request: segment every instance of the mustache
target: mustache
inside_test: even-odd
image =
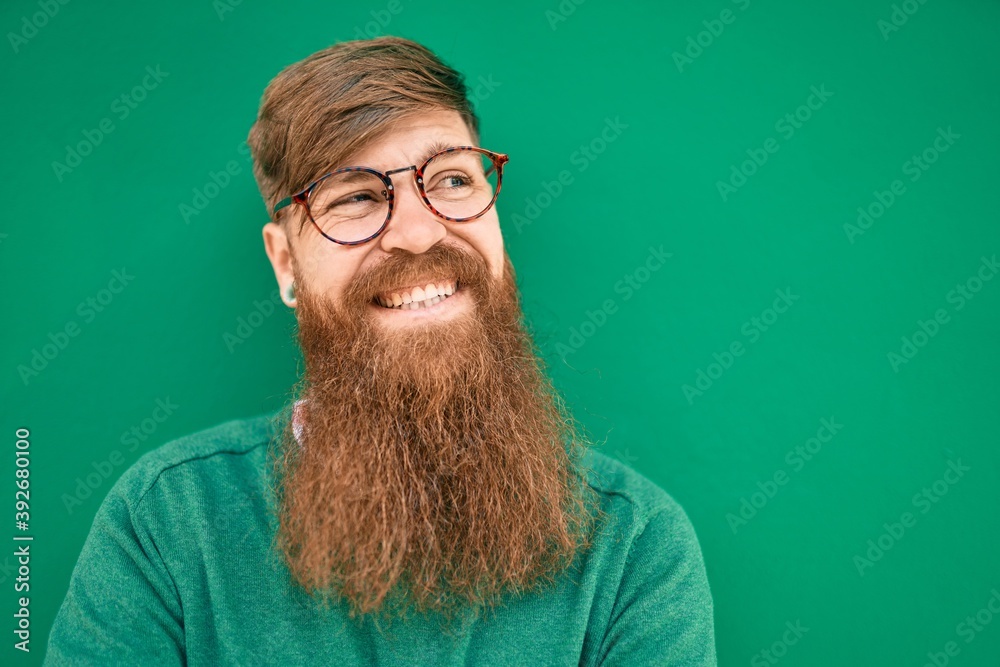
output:
[[[342,299],[344,307],[348,312],[358,312],[379,294],[405,285],[418,284],[422,279],[455,278],[466,287],[480,294],[490,279],[490,272],[484,260],[480,255],[469,252],[453,244],[438,243],[420,254],[394,248],[390,255],[359,276],[345,289]]]

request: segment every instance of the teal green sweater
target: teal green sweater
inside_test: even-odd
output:
[[[609,518],[563,578],[545,592],[519,598],[473,622],[458,637],[443,635],[427,617],[392,625],[388,631],[367,619],[353,620],[336,607],[325,613],[295,586],[278,555],[269,549],[276,526],[265,474],[267,445],[274,433],[270,414],[220,425],[164,445],[144,455],[121,476],[99,508],[49,638],[44,665],[498,665],[716,665],[712,599],[700,547],[688,516],[671,496],[628,467],[591,449],[587,456],[589,481]]]

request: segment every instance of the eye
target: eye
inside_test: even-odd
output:
[[[453,172],[436,176],[432,188],[452,189],[466,187],[473,184],[473,179],[464,173],[460,172]]]
[[[374,199],[373,195],[368,192],[358,192],[344,197],[335,203],[334,206],[338,205],[356,203],[366,201],[370,201]]]
[[[370,191],[359,191],[338,198],[330,203],[325,208],[327,211],[339,208],[344,209],[354,206],[370,204],[370,203],[383,201],[386,193],[384,191],[379,195]]]

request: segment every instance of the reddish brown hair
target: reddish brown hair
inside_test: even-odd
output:
[[[479,121],[468,98],[463,75],[442,62],[432,51],[417,43],[400,37],[385,36],[374,39],[348,41],[333,45],[285,68],[269,83],[262,97],[257,118],[249,133],[248,142],[252,154],[254,175],[270,216],[274,203],[301,190],[352,154],[363,149],[399,121],[415,113],[437,108],[457,111],[466,123],[475,142],[479,142]]]

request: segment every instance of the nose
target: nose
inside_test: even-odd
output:
[[[405,172],[393,177],[395,195],[392,215],[386,228],[379,237],[379,242],[382,249],[387,252],[395,248],[401,248],[413,253],[422,253],[443,239],[448,233],[443,221],[428,209],[420,197],[412,172]]]

